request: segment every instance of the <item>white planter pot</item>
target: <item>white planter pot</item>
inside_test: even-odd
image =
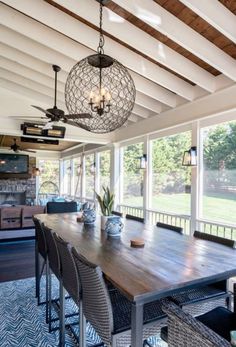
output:
[[[101,219],[101,229],[104,230],[105,230],[105,226],[108,219],[114,217],[112,215],[110,216],[103,216],[102,214]]]

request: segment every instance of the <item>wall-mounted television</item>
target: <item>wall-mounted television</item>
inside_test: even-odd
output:
[[[29,157],[28,155],[14,154],[10,154],[0,153],[0,173],[13,174],[19,174],[17,173],[24,174],[28,174],[29,168]]]

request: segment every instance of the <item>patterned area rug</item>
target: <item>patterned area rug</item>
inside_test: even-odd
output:
[[[35,297],[35,282],[34,278],[27,279],[10,282],[0,283],[0,325],[1,347],[54,347],[58,346],[58,330],[51,333],[48,332],[48,326],[45,321],[45,305],[38,306]],[[90,324],[87,324],[86,332],[87,334],[87,346],[92,346],[101,341]],[[79,346],[70,330],[67,330],[66,339],[66,347],[75,347]],[[76,306],[71,299],[66,299],[66,314],[78,312],[78,310]],[[153,346],[158,347],[163,347],[167,345],[163,343],[156,336],[156,338],[149,339]],[[53,282],[53,296],[54,298],[58,297],[58,282],[54,277]],[[42,290],[42,300],[44,300],[45,292],[44,278],[43,277],[41,286]],[[78,323],[78,316],[67,319],[67,323],[69,322]],[[78,324],[72,326],[78,335],[79,333]],[[54,312],[54,317],[56,317],[56,309]],[[58,323],[55,321],[54,325]]]

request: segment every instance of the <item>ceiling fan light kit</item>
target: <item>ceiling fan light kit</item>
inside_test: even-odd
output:
[[[134,105],[136,93],[135,86],[132,78],[127,69],[118,61],[104,53],[104,47],[105,41],[102,28],[103,6],[109,1],[103,0],[97,0],[100,4],[100,34],[99,43],[96,54],[91,55],[83,59],[73,66],[67,78],[65,89],[65,101],[67,109],[71,113],[87,113],[91,115],[91,118],[79,118],[71,119],[70,123],[80,127],[91,132],[98,133],[108,133],[122,126],[127,120],[130,115]]]

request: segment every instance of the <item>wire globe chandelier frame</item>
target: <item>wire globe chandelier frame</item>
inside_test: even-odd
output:
[[[96,54],[91,55],[83,59],[73,66],[67,78],[65,89],[65,101],[67,109],[71,113],[88,113],[93,117],[86,119],[73,118],[69,123],[94,133],[108,133],[122,126],[127,120],[131,113],[134,106],[136,94],[135,86],[132,77],[126,68],[120,62],[104,53],[104,48],[105,40],[102,27],[103,9],[103,1],[100,0],[100,31],[99,43]]]

